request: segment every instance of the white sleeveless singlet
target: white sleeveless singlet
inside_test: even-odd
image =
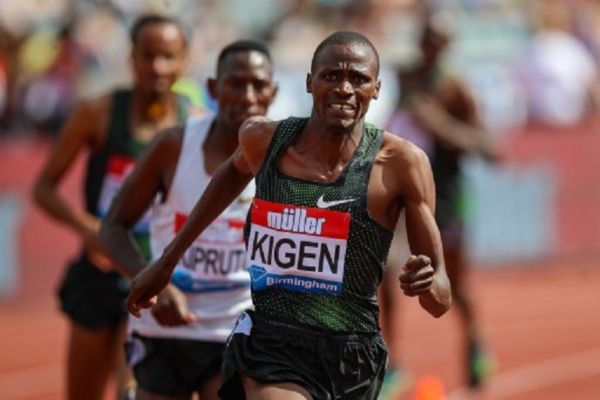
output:
[[[171,281],[176,286],[187,296],[190,310],[196,314],[198,321],[190,325],[175,327],[163,327],[156,322],[149,310],[143,310],[141,319],[130,317],[129,330],[148,337],[177,338],[217,342],[225,342],[238,316],[245,310],[252,307],[250,291],[250,277],[245,264],[245,248],[243,236],[244,223],[255,191],[253,180],[241,194],[193,243],[186,251],[174,270]],[[157,259],[179,230],[208,184],[211,178],[206,172],[203,145],[214,118],[214,114],[187,119],[181,150],[172,184],[166,201],[153,206],[150,222],[150,242],[153,259]]]

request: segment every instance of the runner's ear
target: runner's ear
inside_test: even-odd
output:
[[[380,91],[381,85],[381,80],[379,79],[377,79],[375,88],[375,92],[373,96],[373,99],[376,100],[378,99]]]
[[[217,100],[217,92],[218,94],[217,85],[217,80],[214,78],[208,78],[207,81],[207,86],[210,96],[215,100]]]

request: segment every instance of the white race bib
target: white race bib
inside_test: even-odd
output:
[[[193,243],[186,251],[175,268],[171,280],[177,287],[186,292],[201,292],[231,290],[249,286],[250,282],[249,275],[245,263],[245,247],[243,239],[243,233],[244,221],[237,219],[219,218],[212,223]],[[180,214],[175,214],[175,234],[183,225],[188,216]]]
[[[136,160],[134,157],[119,155],[111,155],[107,163],[106,171],[102,187],[100,193],[97,208],[99,217],[102,218],[106,216],[114,198],[122,186],[125,180],[133,170]],[[150,210],[147,210],[134,227],[132,232],[136,233],[147,234],[149,231],[149,226]]]
[[[342,292],[346,249],[351,217],[347,212],[282,204],[255,199],[251,209],[251,225],[246,255],[253,289],[259,291],[277,287],[295,291],[310,292],[336,296]]]

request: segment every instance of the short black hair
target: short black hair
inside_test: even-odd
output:
[[[130,38],[132,45],[135,45],[138,38],[140,34],[144,28],[150,25],[157,24],[169,24],[174,25],[178,28],[181,33],[185,45],[187,46],[187,39],[185,31],[180,21],[172,17],[164,15],[156,14],[147,14],[139,17],[133,24],[130,30]]]
[[[266,57],[270,65],[272,62],[271,55],[267,47],[264,43],[258,41],[252,40],[238,40],[229,44],[223,48],[220,52],[218,56],[217,63],[217,74],[220,70],[223,62],[228,55],[241,52],[247,52],[254,51],[258,52],[262,54]]]
[[[321,42],[314,51],[311,63],[311,72],[314,71],[316,60],[320,53],[329,45],[346,44],[357,44],[369,47],[375,55],[377,64],[377,75],[379,72],[380,62],[379,55],[375,47],[367,37],[355,31],[337,31],[330,35]]]

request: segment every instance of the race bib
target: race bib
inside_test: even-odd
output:
[[[247,263],[250,273],[253,290],[259,291],[277,287],[294,291],[307,292],[336,296],[342,292],[346,249],[351,217],[349,213],[331,210],[282,204],[255,199],[251,209],[251,227],[247,245]]]
[[[97,206],[98,215],[101,219],[107,214],[114,198],[122,186],[125,180],[132,171],[134,167],[136,159],[132,157],[120,155],[111,155],[108,161],[105,175]],[[148,234],[149,230],[150,209],[146,212],[134,227],[132,231],[136,234]]]
[[[245,263],[245,248],[243,238],[244,221],[239,219],[225,218],[220,218],[211,223],[186,251],[175,268],[171,281],[181,290],[187,292],[205,292],[231,290],[249,286],[250,280]],[[183,225],[188,216],[181,214],[175,214],[175,233],[177,233]]]

